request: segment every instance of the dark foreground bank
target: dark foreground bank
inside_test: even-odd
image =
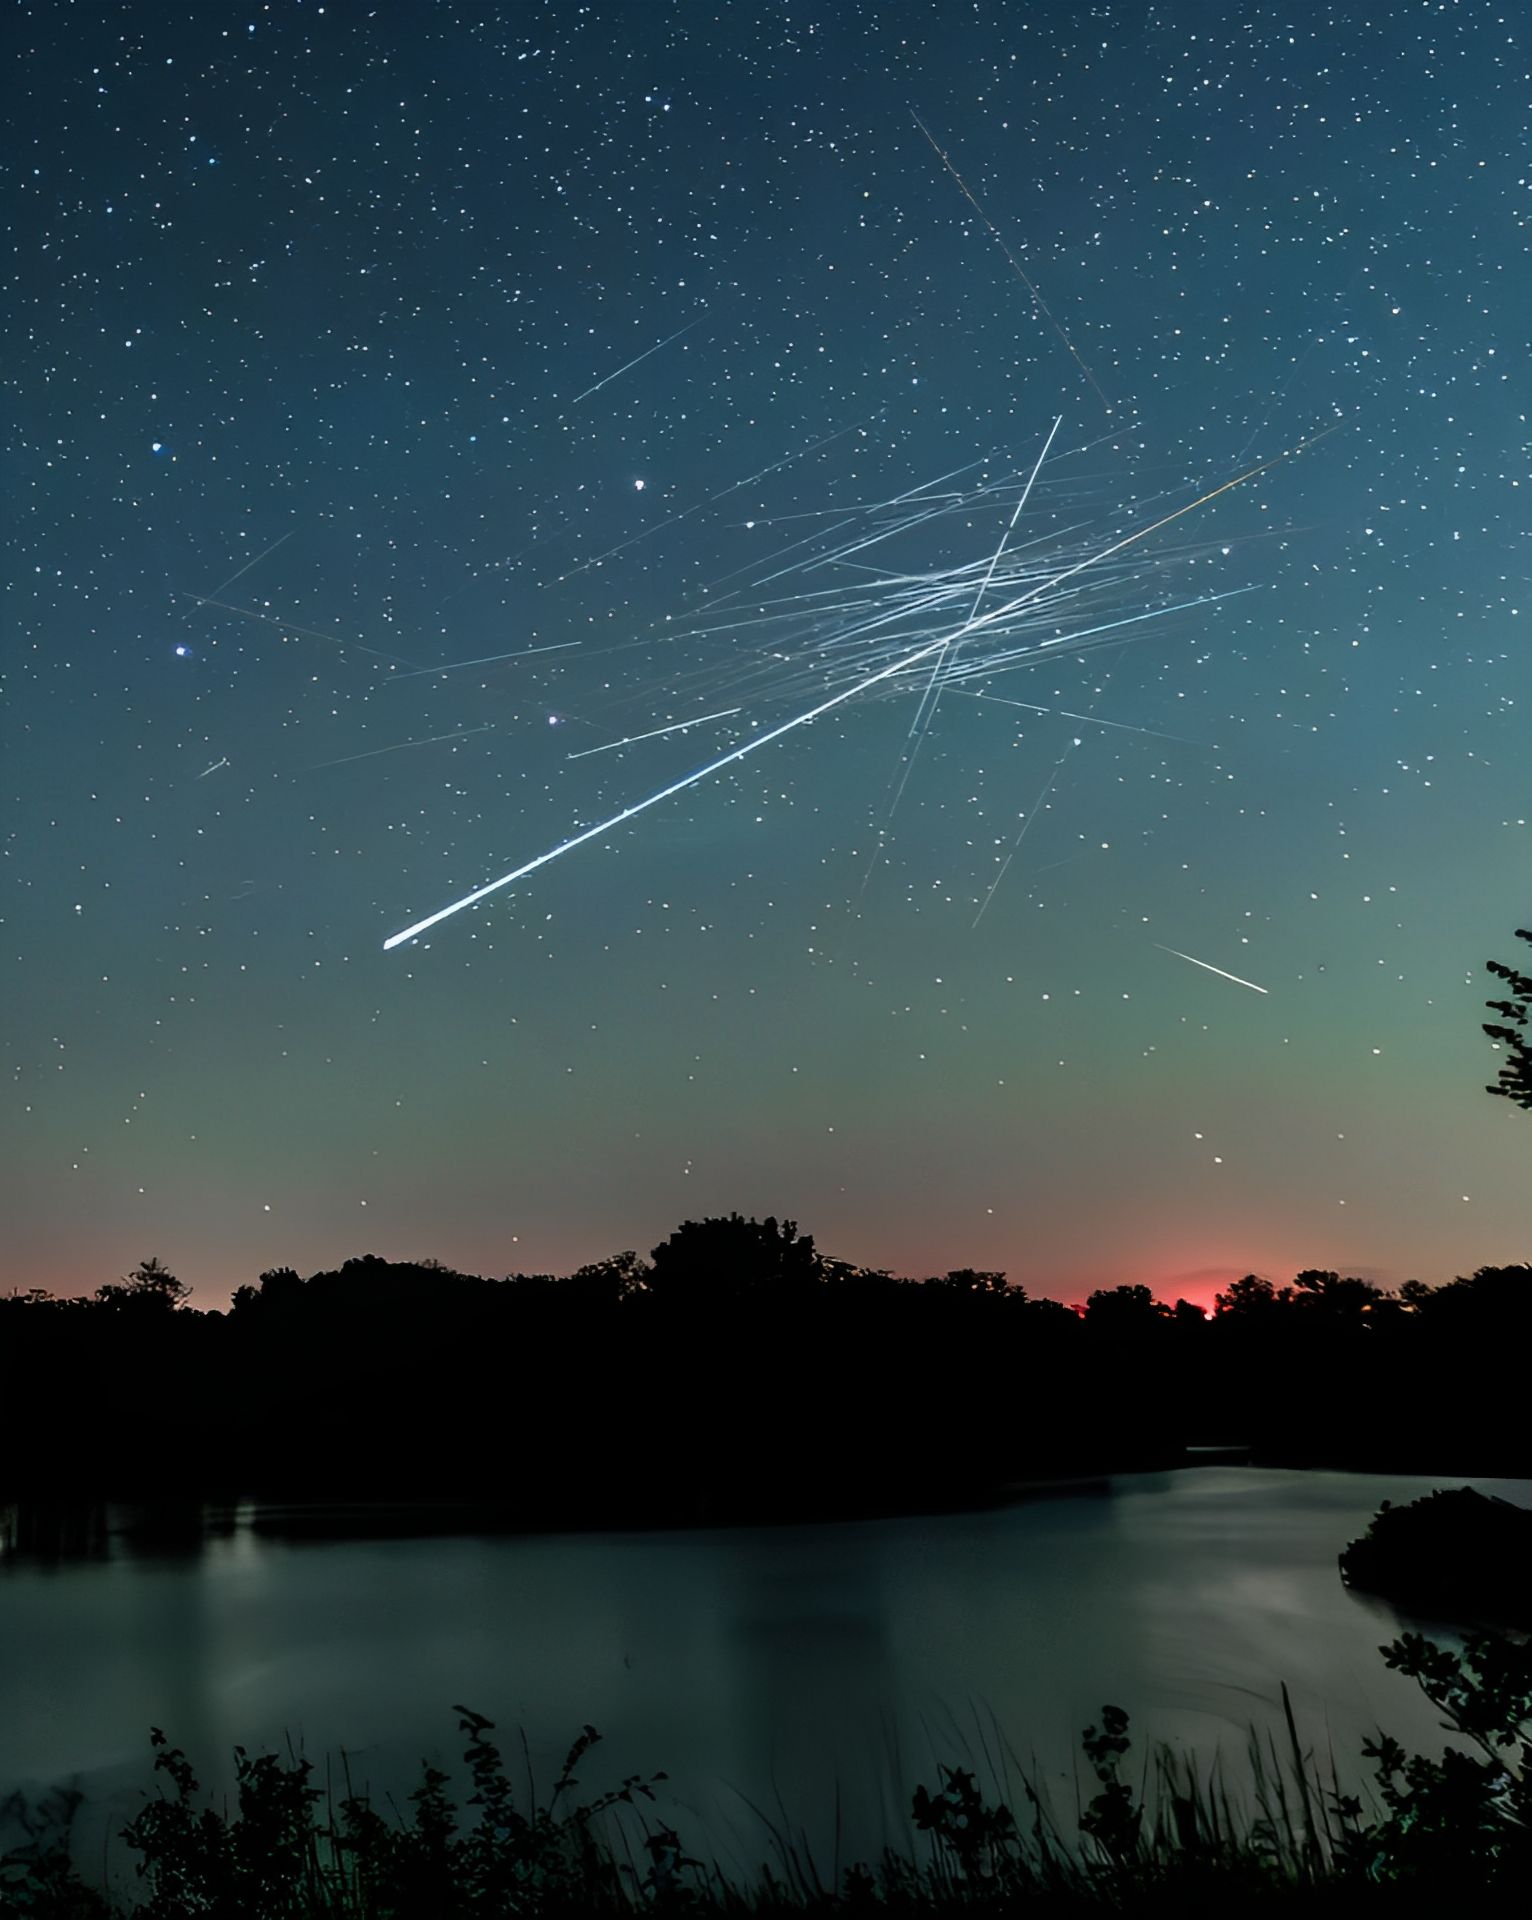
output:
[[[1087,1785],[1074,1809],[1053,1808],[1007,1753],[987,1755],[974,1770],[948,1769],[912,1796],[909,1849],[851,1865],[811,1861],[763,1814],[760,1871],[751,1885],[729,1877],[655,1814],[655,1790],[666,1776],[631,1777],[592,1795],[580,1785],[600,1736],[585,1728],[546,1798],[514,1784],[486,1718],[457,1707],[465,1748],[461,1783],[428,1766],[406,1809],[375,1807],[340,1769],[321,1790],[307,1760],[238,1752],[236,1805],[204,1805],[190,1759],[154,1730],[156,1786],[122,1836],[136,1867],[136,1899],[108,1899],[83,1881],[68,1851],[69,1799],[44,1809],[7,1809],[27,1835],[0,1863],[0,1910],[18,1920],[104,1920],[133,1911],[149,1920],[318,1920],[479,1920],[637,1912],[714,1914],[1223,1914],[1231,1912],[1405,1914],[1429,1897],[1470,1913],[1511,1899],[1532,1880],[1532,1648],[1519,1636],[1471,1634],[1462,1655],[1408,1633],[1382,1650],[1385,1662],[1417,1680],[1456,1737],[1440,1761],[1406,1753],[1385,1734],[1362,1747],[1375,1772],[1369,1803],[1338,1791],[1332,1764],[1303,1747],[1289,1711],[1287,1749],[1252,1738],[1243,1766],[1208,1778],[1166,1748],[1144,1760],[1133,1753],[1127,1715],[1110,1705],[1082,1736]]]

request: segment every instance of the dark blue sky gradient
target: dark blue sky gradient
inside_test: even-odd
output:
[[[1481,1091],[1497,1061],[1478,1031],[1489,958],[1529,919],[1528,44],[1516,10],[1491,4],[1283,10],[1262,6],[345,6],[209,4],[19,7],[13,86],[5,736],[6,1281],[85,1291],[157,1253],[211,1306],[267,1266],[430,1254],[472,1271],[561,1270],[728,1208],[793,1215],[832,1253],[905,1272],[971,1263],[1065,1297],[1126,1279],[1202,1299],[1231,1274],[1333,1265],[1394,1282],[1527,1257],[1532,1121]],[[909,583],[988,562],[1056,417],[1063,422],[1011,538],[1011,563],[1074,565],[1259,465],[1276,463],[1079,576],[1083,597],[1006,644],[1061,643],[999,669],[997,635],[964,646],[975,677],[945,688],[910,767],[917,676],[872,690],[390,953],[384,938],[897,658],[849,629]],[[933,518],[852,556],[899,495],[927,490]],[[685,732],[596,753],[623,738],[738,707]],[[912,117],[948,154],[992,232]]]

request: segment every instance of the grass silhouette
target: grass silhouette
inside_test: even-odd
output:
[[[46,1807],[8,1809],[26,1825],[26,1840],[0,1861],[0,1909],[17,1920],[110,1920],[131,1912],[150,1920],[476,1920],[630,1913],[748,1915],[1198,1914],[1205,1912],[1405,1913],[1424,1896],[1511,1895],[1532,1866],[1532,1649],[1520,1635],[1470,1634],[1461,1654],[1409,1633],[1380,1650],[1388,1664],[1416,1680],[1462,1742],[1436,1760],[1406,1753],[1385,1734],[1363,1744],[1377,1777],[1370,1803],[1342,1792],[1333,1759],[1305,1746],[1284,1687],[1286,1741],[1252,1734],[1240,1769],[1199,1763],[1161,1743],[1132,1768],[1128,1714],[1109,1704],[1081,1739],[1093,1787],[1066,1818],[997,1730],[968,1768],[945,1766],[913,1795],[907,1844],[825,1874],[785,1821],[757,1810],[765,1859],[749,1881],[694,1852],[654,1809],[664,1775],[636,1776],[582,1799],[578,1776],[601,1737],[585,1726],[544,1799],[523,1746],[525,1786],[514,1787],[488,1718],[457,1707],[469,1794],[458,1804],[448,1775],[428,1765],[406,1808],[381,1811],[341,1765],[342,1792],[318,1788],[307,1758],[236,1751],[235,1806],[205,1805],[190,1759],[154,1729],[156,1788],[122,1836],[137,1858],[138,1898],[114,1901],[79,1878],[67,1844],[79,1796],[61,1793]]]

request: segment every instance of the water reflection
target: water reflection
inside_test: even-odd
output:
[[[893,1836],[903,1825],[895,1755],[899,1730],[893,1718],[898,1689],[885,1600],[882,1542],[875,1527],[852,1526],[739,1534],[720,1592],[737,1682],[733,1705],[739,1745],[771,1783],[771,1801],[759,1812],[795,1844],[809,1845],[792,1813],[792,1801],[823,1808],[838,1803],[846,1832]]]
[[[0,1565],[23,1559],[41,1567],[109,1558],[113,1545],[107,1506],[101,1503],[55,1504],[32,1501],[0,1505]]]
[[[1242,1755],[1249,1723],[1280,1726],[1279,1682],[1288,1682],[1304,1733],[1360,1777],[1359,1744],[1381,1724],[1421,1751],[1440,1747],[1435,1711],[1376,1655],[1396,1626],[1387,1609],[1344,1588],[1335,1559],[1384,1498],[1403,1503],[1430,1490],[1428,1480],[1216,1467],[1134,1477],[1004,1509],[850,1524],[654,1534],[497,1535],[492,1510],[463,1507],[425,1517],[417,1509],[221,1506],[14,1508],[1,1511],[0,1644],[27,1650],[0,1681],[0,1794],[76,1779],[88,1791],[86,1842],[95,1849],[131,1815],[151,1781],[147,1728],[164,1726],[214,1793],[225,1789],[233,1744],[352,1755],[353,1777],[404,1802],[426,1757],[461,1777],[453,1701],[524,1732],[544,1786],[584,1721],[608,1737],[580,1770],[588,1790],[663,1767],[674,1783],[660,1813],[727,1862],[752,1868],[768,1851],[755,1807],[831,1864],[839,1794],[842,1859],[876,1854],[886,1838],[904,1839],[909,1790],[945,1760],[983,1769],[999,1729],[1071,1809],[1079,1729],[1109,1700],[1130,1710],[1136,1734],[1169,1738],[1204,1757]],[[1481,1488],[1527,1504],[1532,1485],[1482,1481]]]
[[[483,1502],[312,1502],[279,1504],[191,1499],[131,1503],[29,1499],[0,1505],[0,1566],[58,1567],[69,1563],[196,1558],[215,1545],[245,1535],[280,1541],[324,1543],[502,1533],[511,1530],[504,1508]]]

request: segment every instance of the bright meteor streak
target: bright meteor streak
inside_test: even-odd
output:
[[[724,710],[614,741],[567,755],[568,760],[576,760],[692,728],[737,714],[744,709],[738,707]]]
[[[880,670],[867,676],[813,708],[747,742],[614,815],[586,829],[503,876],[475,890],[384,940],[383,949],[392,949],[578,847],[605,834],[675,794],[698,783],[784,735],[812,721],[871,687],[911,668],[948,645],[955,635],[933,641]]]
[[[1318,435],[1205,489],[1193,499],[1097,546],[1056,534],[1052,558],[1034,555],[1035,541],[1014,549],[1010,539],[1043,460],[1038,458],[994,555],[954,569],[889,574],[873,586],[839,583],[826,591],[761,597],[763,589],[779,578],[838,561],[934,518],[926,506],[829,554],[822,550],[843,528],[866,518],[864,509],[787,550],[822,549],[816,559],[796,561],[723,596],[751,595],[756,616],[809,624],[805,636],[747,649],[751,659],[722,672],[708,668],[718,696],[729,681],[751,680],[785,662],[800,685],[811,676],[819,694],[844,675],[849,683],[778,725],[748,738],[731,750],[384,939],[383,948],[390,951],[540,869],[842,705],[932,660],[936,667],[920,701],[926,716],[944,684],[1011,669],[1101,634],[1177,609],[1159,608],[1105,622],[1093,617],[1104,596],[1119,590],[1127,565],[1118,558],[1258,475],[1308,449]],[[962,508],[941,504],[934,512],[939,519],[993,499],[1010,481],[982,476],[980,488]],[[1256,992],[1267,990],[1176,950],[1165,950]],[[855,641],[864,661],[880,654],[887,664],[857,672],[849,655]],[[988,650],[985,658],[956,660],[959,648],[972,637]],[[964,607],[953,627],[938,626],[956,600]],[[716,632],[717,602],[708,609],[707,632]],[[683,729],[682,722],[640,738]],[[731,625],[753,624],[749,611]],[[1020,842],[1039,807],[1021,825]]]
[[[1269,990],[1200,959],[1156,942],[1152,943],[1161,951],[1171,954],[1227,980],[1263,995],[1268,994]]]

